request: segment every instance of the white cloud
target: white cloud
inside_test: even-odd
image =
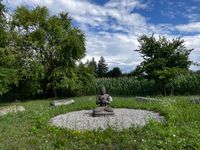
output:
[[[189,32],[200,32],[200,22],[198,22],[187,24],[183,24],[175,26],[171,24],[152,24],[148,23],[146,18],[140,14],[135,12],[135,9],[149,9],[150,3],[143,3],[139,0],[110,0],[103,5],[98,5],[92,2],[92,0],[6,0],[10,7],[16,8],[16,6],[23,5],[33,6],[38,5],[46,6],[52,14],[56,14],[62,11],[66,11],[70,13],[69,14],[76,22],[86,35],[86,42],[87,54],[84,60],[94,57],[99,61],[100,56],[104,56],[110,67],[118,66],[122,68],[123,71],[127,71],[133,70],[135,66],[139,64],[143,60],[138,53],[134,51],[138,46],[137,37],[142,34],[150,34],[155,33],[155,35],[163,35],[171,39],[177,37],[173,33],[174,31]],[[182,37],[186,40],[186,46],[191,48],[195,48],[190,57],[192,60],[200,62],[200,58],[198,55],[200,51],[199,49],[200,45],[200,35],[196,35],[192,36],[186,36]]]
[[[129,66],[132,65],[132,69],[141,62],[142,59],[138,53],[134,51],[137,47],[138,43],[137,42],[137,38],[136,36],[132,36],[126,35],[119,33],[109,33],[105,32],[97,35],[93,34],[92,34],[87,37],[88,41],[87,44],[88,54],[85,59],[90,59],[93,57],[97,60],[99,60],[99,57],[102,56],[105,58],[110,67],[114,66],[118,64],[121,66],[125,66],[125,65]]]
[[[124,1],[120,0],[112,0],[108,1],[105,5],[106,8],[112,9],[116,9],[123,12],[129,12],[129,13],[135,9],[136,8],[145,8],[149,7],[145,4],[140,3],[140,1],[136,0],[122,0]]]
[[[190,13],[188,14],[183,15],[190,20],[188,21],[190,22],[196,22],[200,20],[200,15],[196,13]]]
[[[195,22],[187,24],[177,25],[176,27],[179,31],[186,32],[200,32],[200,22]]]
[[[189,48],[194,49],[191,54],[190,57],[192,61],[200,63],[200,35],[196,35],[194,36],[185,36],[184,38],[186,42],[185,41],[185,45]],[[198,69],[200,69],[199,67]]]

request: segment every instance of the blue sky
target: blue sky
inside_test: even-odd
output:
[[[137,39],[140,35],[145,34],[151,35],[153,32],[155,36],[163,35],[170,39],[181,37],[185,40],[185,46],[188,48],[194,48],[194,51],[190,54],[190,59],[195,62],[200,62],[200,0],[6,0],[7,6],[14,9],[20,5],[27,5],[31,7],[38,5],[47,6],[52,14],[56,14],[62,11],[68,12],[73,19],[73,24],[82,29],[86,36],[86,42],[87,54],[83,61],[90,60],[94,57],[98,61],[101,55],[103,56],[111,69],[112,67],[119,66],[124,72],[128,72],[134,69],[142,60],[139,54],[132,50],[137,49],[138,45]],[[191,69],[195,70],[200,69],[199,67],[191,66]]]

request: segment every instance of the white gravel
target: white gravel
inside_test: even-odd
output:
[[[50,124],[54,125],[57,127],[66,128],[76,130],[94,130],[99,129],[103,130],[107,128],[108,127],[113,127],[114,129],[121,130],[125,128],[128,128],[134,125],[141,127],[142,127],[147,123],[150,118],[155,120],[162,121],[164,120],[164,117],[159,115],[159,113],[157,113],[150,111],[145,110],[129,109],[119,108],[121,109],[114,109],[114,116],[110,116],[92,117],[92,110],[83,110],[79,111],[69,112],[65,114],[59,115],[55,117],[50,120]]]

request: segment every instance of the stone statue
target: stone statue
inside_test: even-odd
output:
[[[112,102],[112,97],[108,94],[106,94],[106,90],[104,86],[103,86],[101,90],[100,95],[97,96],[96,100],[96,104],[102,106],[108,106],[106,105],[110,104],[111,100]]]
[[[96,116],[101,116],[110,115],[114,115],[114,112],[112,108],[107,106],[112,102],[112,98],[108,93],[107,95],[106,90],[104,86],[101,89],[100,93],[97,97],[96,100],[96,104],[100,106],[98,107],[93,110],[93,114],[91,115]]]

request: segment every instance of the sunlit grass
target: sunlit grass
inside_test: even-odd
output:
[[[150,102],[144,103],[135,101],[133,97],[115,97],[111,107],[117,107],[141,109],[153,110],[165,116],[165,123],[160,123],[152,120],[143,128],[134,127],[118,132],[109,128],[104,131],[89,131],[81,132],[74,130],[60,129],[49,125],[48,122],[51,118],[57,115],[72,111],[86,109],[91,109],[95,107],[95,96],[87,96],[85,97],[76,97],[74,104],[67,106],[53,107],[49,106],[50,100],[41,100],[1,104],[0,107],[7,105],[21,105],[25,107],[27,111],[14,114],[10,114],[0,117],[0,149],[4,150],[5,149],[60,149],[200,149],[200,105],[192,104],[188,102],[188,97],[155,97],[161,100],[161,102]]]

